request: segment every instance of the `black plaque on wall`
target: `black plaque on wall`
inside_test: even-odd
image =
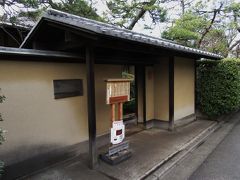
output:
[[[57,99],[70,97],[79,96],[83,96],[83,83],[82,79],[64,79],[60,80],[53,80],[54,90],[54,98]]]

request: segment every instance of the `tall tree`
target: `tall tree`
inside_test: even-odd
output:
[[[3,0],[0,4],[4,13],[3,17],[6,19],[14,21],[21,20],[22,17],[26,18],[26,17],[30,19],[28,20],[36,21],[39,17],[43,11],[50,7],[54,9],[55,9],[81,16],[86,17],[91,19],[102,20],[98,14],[97,15],[96,10],[93,6],[93,4],[92,0],[63,0],[59,1],[49,0],[22,0],[18,1],[14,0]]]
[[[209,5],[207,1],[200,1],[193,6],[188,9],[179,19],[175,20],[172,26],[162,33],[162,37],[169,39],[174,40],[182,44],[206,50],[221,54],[224,56],[236,55],[238,53],[234,53],[237,49],[240,42],[239,20],[240,16],[240,3],[237,3],[233,0],[230,2],[232,3],[221,0],[217,0],[213,5]]]
[[[144,18],[147,12],[148,13],[152,20],[153,25],[154,24],[158,22],[162,22],[166,20],[166,13],[167,13],[166,9],[161,6],[161,4],[170,0],[148,0],[144,1],[134,0],[108,0],[106,4],[109,10],[109,12],[105,13],[105,17],[108,21],[109,22],[119,26],[127,29],[132,30],[140,19],[144,19]]]
[[[92,0],[87,1],[85,0],[63,0],[59,2],[57,2],[52,0],[48,0],[48,2],[51,8],[59,10],[84,17],[91,19],[97,20],[100,21],[105,21],[95,12],[97,11],[96,8],[93,7],[93,3]]]
[[[200,40],[201,36],[202,33],[203,35],[203,31],[208,24],[207,19],[203,17],[198,16],[190,12],[188,12],[181,16],[181,18],[177,19],[171,27],[162,33],[162,37],[168,39],[173,40],[181,44],[186,45],[192,47],[197,47],[198,41]]]
[[[50,7],[54,9],[60,10],[62,11],[81,16],[100,21],[103,21],[103,17],[102,19],[96,12],[96,10],[93,6],[93,4],[92,0],[63,0],[59,1],[51,0],[4,0],[0,1],[0,10],[4,13],[0,19],[2,21],[4,21],[11,22],[13,25],[18,24],[32,27],[41,15],[46,9]],[[1,27],[16,43],[21,44],[15,37],[11,35],[12,34],[3,28],[5,27],[0,25],[0,29]],[[21,31],[19,30],[20,38],[21,36]]]

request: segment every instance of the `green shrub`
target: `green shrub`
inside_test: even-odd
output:
[[[239,109],[240,105],[240,59],[226,59],[219,61],[214,61],[210,60],[198,61],[197,66],[197,84],[196,88],[197,100],[197,105],[200,109],[200,110],[206,114],[210,117],[216,117],[221,115],[226,114],[232,111]]]
[[[3,130],[0,126],[0,146],[2,144],[5,139],[4,135],[5,131],[6,130]],[[0,179],[1,177],[3,172],[4,162],[0,161]],[[0,103],[3,103],[5,100],[5,96],[1,95],[0,96]],[[0,114],[0,121],[3,121],[1,113]]]
[[[0,180],[1,178],[3,173],[4,163],[5,162],[0,161]]]

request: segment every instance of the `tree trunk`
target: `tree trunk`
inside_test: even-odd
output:
[[[214,10],[213,12],[213,16],[209,25],[205,30],[202,35],[198,43],[197,47],[200,48],[203,40],[208,33],[211,29],[213,24],[214,24],[217,14],[221,12],[220,11],[222,8],[223,4],[221,4],[219,8]]]
[[[128,27],[127,25],[127,29],[132,30],[136,24],[144,15],[147,11],[145,7],[147,6],[151,6],[155,4],[157,0],[151,0],[148,2],[144,2],[142,7],[134,18],[129,25]]]
[[[181,3],[182,15],[186,14],[185,13],[185,2],[186,1],[182,0],[179,2]]]

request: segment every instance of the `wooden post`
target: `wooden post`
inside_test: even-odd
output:
[[[112,127],[112,122],[115,121],[115,104],[111,104],[111,125]]]
[[[135,114],[137,119],[137,123],[139,123],[139,119],[137,118],[139,118],[138,111],[138,93],[139,95],[138,90],[139,92],[138,86],[138,82],[139,78],[137,77],[139,77],[138,73],[139,75],[138,70],[139,70],[138,66],[135,65],[134,73],[135,77],[135,90],[134,88],[135,92]]]
[[[174,57],[170,57],[169,62],[169,130],[172,131],[174,130]]]
[[[87,88],[88,108],[88,118],[89,138],[89,165],[91,169],[95,169],[98,163],[97,160],[96,138],[96,116],[95,97],[95,87],[94,68],[94,52],[92,47],[86,47],[86,59],[87,79]]]
[[[194,62],[194,113],[196,116],[196,107],[197,109],[196,104],[197,98],[196,93],[197,79],[197,68],[196,70],[197,66],[197,59],[195,59]]]
[[[143,66],[142,71],[142,81],[143,95],[143,123],[146,128],[147,123],[146,125],[146,68],[147,67]]]
[[[123,120],[123,104],[121,101],[118,105],[118,120]]]

